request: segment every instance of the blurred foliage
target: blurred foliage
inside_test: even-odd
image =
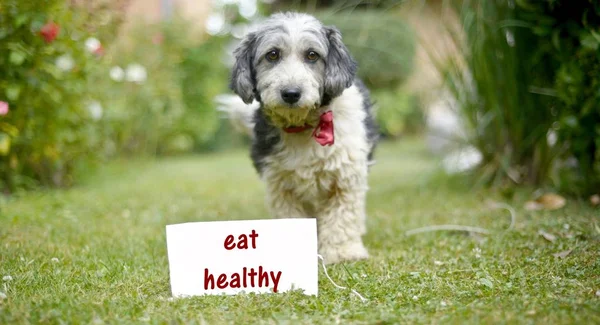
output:
[[[464,43],[456,36],[456,42],[463,45],[464,62],[456,61],[439,67],[446,73],[447,85],[457,100],[470,131],[469,141],[483,153],[484,163],[479,170],[481,180],[491,184],[507,183],[552,184],[567,192],[582,194],[597,192],[600,184],[600,154],[598,148],[600,141],[600,98],[599,85],[600,3],[590,0],[575,3],[563,1],[465,1],[460,2],[461,21],[466,39]],[[572,163],[574,157],[576,168],[567,169]]]
[[[395,138],[402,135],[419,133],[423,130],[424,122],[424,118],[418,102],[418,98],[414,95],[401,90],[394,91],[386,90],[380,90],[372,93],[376,109],[377,122],[380,128],[380,132],[385,136],[391,138]]]
[[[385,89],[394,89],[407,79],[412,72],[416,47],[416,36],[407,23],[403,22],[401,18],[389,12],[383,12],[372,10],[355,10],[351,12],[335,12],[327,11],[314,13],[325,25],[333,25],[341,31],[344,42],[359,64],[358,74],[370,88]]]
[[[61,0],[5,0],[0,3],[0,54],[0,101],[8,103],[9,111],[5,116],[0,116],[0,188],[4,191],[17,188],[34,186],[39,183],[58,186],[68,185],[72,182],[71,173],[78,163],[95,157],[98,143],[97,128],[84,104],[87,99],[86,80],[97,57],[85,50],[84,42],[86,35],[78,28],[87,17],[71,9]]]
[[[574,2],[552,0],[543,2],[528,0],[515,1],[519,20],[525,23],[525,29],[532,34],[534,50],[530,53],[536,60],[531,68],[538,78],[537,82],[554,90],[548,94],[554,98],[552,109],[558,112],[558,119],[553,126],[558,135],[558,140],[564,147],[564,158],[574,157],[577,163],[576,167],[566,172],[561,167],[556,177],[559,185],[566,191],[581,194],[599,193],[600,189],[600,2],[593,0],[585,0]],[[546,71],[541,74],[538,70]]]
[[[399,7],[408,0],[276,0],[273,5],[273,10],[277,11],[290,8],[296,8],[301,11],[311,11],[327,9],[332,9],[336,11],[363,9],[390,10]],[[433,0],[417,0],[424,2]]]
[[[377,104],[376,114],[382,135],[389,138],[395,138],[403,134],[419,132],[424,124],[416,97],[399,89],[402,84],[409,77],[413,70],[416,47],[416,37],[414,31],[399,17],[392,12],[385,12],[377,10],[329,11],[315,12],[315,16],[327,25],[333,25],[341,31],[344,43],[348,48],[359,65],[358,76],[362,79],[372,92],[373,99]]]
[[[156,25],[140,24],[124,42],[114,42],[115,26],[102,30],[90,24],[95,18],[88,19],[88,12],[76,6],[70,8],[63,0],[44,0],[24,2],[15,0],[0,3],[0,52],[9,54],[0,58],[0,73],[3,77],[0,81],[0,188],[5,191],[38,186],[68,186],[74,183],[73,174],[78,168],[86,168],[104,159],[120,155],[161,155],[210,149],[221,146],[215,143],[222,141],[236,142],[233,137],[215,137],[216,132],[223,132],[225,122],[218,116],[212,100],[217,94],[227,91],[228,69],[223,61],[227,37],[212,37],[201,42],[191,34],[189,23],[175,16]],[[106,19],[97,19],[97,25],[103,25]],[[97,39],[100,35],[106,40],[106,44]],[[88,31],[100,32],[91,35]]]
[[[211,140],[219,125],[219,119],[212,103],[212,98],[227,89],[227,67],[217,59],[222,56],[223,40],[219,38],[211,38],[203,43],[192,42],[188,36],[189,22],[175,17],[155,26],[140,24],[133,31],[129,41],[113,48],[107,59],[106,65],[101,73],[95,76],[93,83],[98,90],[97,97],[104,99],[102,105],[106,107],[104,137],[107,142],[108,154],[120,153],[133,154],[171,154],[191,151],[199,148]],[[123,80],[108,79],[109,70],[124,72]]]

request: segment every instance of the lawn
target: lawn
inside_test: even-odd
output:
[[[216,296],[171,300],[164,225],[189,221],[268,218],[263,202],[264,190],[253,170],[246,151],[242,150],[200,156],[109,164],[86,178],[83,183],[71,190],[25,193],[2,201],[0,225],[0,324],[43,323],[99,324],[128,323],[274,323],[295,324],[324,323],[390,324],[401,323],[559,323],[588,324],[600,323],[600,212],[584,201],[570,200],[563,209],[552,211],[527,211],[522,208],[533,192],[525,189],[513,193],[470,188],[461,182],[442,175],[420,141],[407,139],[396,143],[386,143],[380,149],[370,177],[368,233],[364,240],[372,256],[369,260],[330,267],[328,272],[337,283],[353,287],[369,300],[365,304],[346,290],[337,289],[320,273],[318,297],[304,296],[297,292],[267,295]],[[459,232],[429,232],[406,236],[406,231],[420,227],[441,224],[452,224],[483,227],[491,231],[489,235],[471,235]],[[506,209],[490,209],[490,202],[503,202],[515,207],[515,225],[510,229],[510,214]]]

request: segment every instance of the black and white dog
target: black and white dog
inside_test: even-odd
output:
[[[368,170],[379,134],[375,123],[368,91],[356,75],[357,65],[343,42],[340,32],[334,27],[325,26],[311,15],[297,13],[278,13],[267,19],[254,31],[247,34],[234,52],[235,62],[232,72],[230,87],[240,98],[221,97],[221,110],[228,112],[231,119],[238,122],[253,138],[251,155],[254,165],[267,187],[267,203],[273,216],[279,218],[317,218],[319,252],[327,263],[333,263],[363,259],[369,256],[362,242],[366,229],[365,201],[368,188]]]

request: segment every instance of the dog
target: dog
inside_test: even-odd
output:
[[[266,202],[271,214],[277,218],[316,218],[317,222],[319,253],[327,264],[365,259],[370,256],[361,238],[366,232],[366,196],[368,189],[368,174],[379,135],[373,112],[369,91],[357,75],[357,64],[342,40],[341,32],[333,26],[325,26],[313,16],[301,13],[286,12],[272,15],[260,24],[254,31],[247,33],[234,51],[235,62],[231,71],[230,88],[236,95],[222,96],[216,100],[221,104],[219,109],[226,112],[238,129],[248,133],[252,137],[251,159],[256,170],[266,185]]]

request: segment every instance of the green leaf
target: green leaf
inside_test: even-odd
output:
[[[26,54],[20,51],[11,51],[9,58],[10,63],[17,66],[21,65],[24,61],[26,57]]]
[[[8,99],[12,101],[16,101],[19,97],[21,91],[21,87],[20,85],[12,84],[6,88],[6,95]]]
[[[586,34],[585,36],[581,38],[581,45],[586,48],[596,51],[600,45],[600,40],[597,38],[592,34]]]
[[[19,133],[19,130],[14,126],[10,124],[2,122],[0,122],[0,130],[1,130],[9,135],[14,138],[15,137],[17,137]]]
[[[494,286],[492,282],[487,278],[480,278],[479,281],[479,283],[491,289],[493,289]]]
[[[10,152],[11,142],[10,136],[4,133],[0,133],[0,156],[5,156]]]
[[[27,14],[23,13],[23,14],[18,15],[15,20],[15,24],[14,22],[15,27],[19,27],[25,24],[29,18]]]

